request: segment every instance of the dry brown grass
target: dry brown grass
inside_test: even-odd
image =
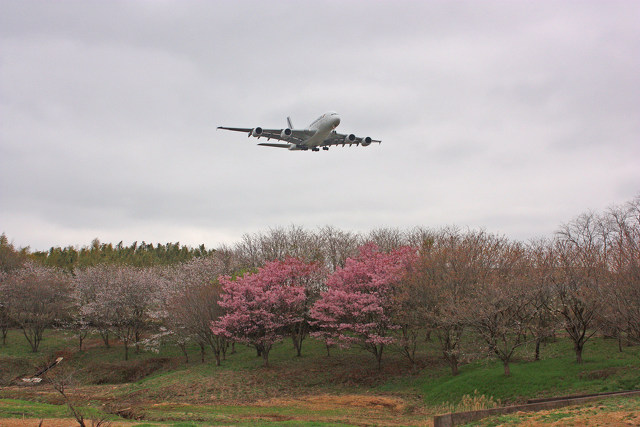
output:
[[[567,410],[571,415],[558,420],[551,420],[547,419],[552,416],[553,411],[543,411],[537,412],[535,416],[518,425],[528,427],[539,426],[552,426],[557,427],[571,425],[576,426],[593,427],[597,426],[618,427],[640,426],[640,413],[632,410],[606,411],[604,410],[600,413],[581,408]]]
[[[257,402],[254,406],[280,406],[301,407],[316,410],[329,410],[348,407],[353,408],[363,408],[377,410],[401,412],[405,410],[406,404],[402,399],[385,396],[356,395],[352,394],[348,395],[334,395],[324,394],[315,396],[304,396],[297,398],[275,398]]]

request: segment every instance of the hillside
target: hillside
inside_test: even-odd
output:
[[[205,363],[201,363],[199,347],[189,348],[189,364],[176,347],[162,346],[157,353],[148,351],[133,352],[129,361],[122,361],[122,350],[117,343],[107,350],[98,336],[89,338],[83,351],[75,350],[76,343],[68,333],[47,331],[40,353],[31,353],[19,331],[10,331],[7,345],[0,348],[0,378],[5,386],[0,392],[0,418],[69,418],[63,399],[50,383],[27,387],[8,384],[9,378],[31,374],[53,357],[64,356],[64,361],[47,377],[55,383],[61,378],[72,378],[66,389],[73,403],[95,417],[107,416],[118,422],[133,420],[164,423],[183,422],[209,424],[221,424],[304,422],[311,425],[330,424],[428,425],[435,413],[523,401],[528,398],[640,388],[640,360],[638,347],[626,347],[619,354],[616,341],[596,338],[588,343],[583,365],[576,364],[568,341],[562,338],[543,347],[541,361],[531,362],[532,349],[524,346],[517,356],[510,377],[505,377],[500,363],[485,360],[463,365],[458,376],[453,377],[439,356],[434,342],[423,342],[419,350],[419,365],[414,371],[398,352],[388,351],[379,372],[372,356],[358,349],[333,349],[329,357],[322,343],[309,339],[304,344],[302,357],[297,357],[289,340],[278,344],[272,351],[270,367],[265,368],[253,349],[236,344],[236,354],[228,354],[221,367],[216,367],[212,355],[207,354]],[[630,399],[620,404],[629,411],[640,411],[640,399]]]

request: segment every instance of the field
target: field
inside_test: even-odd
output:
[[[463,366],[458,376],[452,377],[437,353],[437,342],[426,342],[420,349],[419,366],[413,369],[399,353],[388,349],[379,372],[372,356],[359,349],[333,349],[328,357],[324,345],[311,339],[305,340],[302,357],[295,357],[291,342],[285,341],[272,349],[269,368],[265,368],[253,349],[237,344],[235,354],[228,354],[221,367],[216,367],[211,354],[206,353],[206,363],[201,363],[198,347],[189,348],[189,364],[176,347],[164,346],[157,352],[132,350],[130,361],[124,361],[122,347],[117,343],[107,349],[97,335],[86,340],[84,351],[77,350],[77,343],[70,334],[62,331],[46,331],[40,353],[31,353],[19,330],[9,332],[8,344],[0,350],[0,425],[36,425],[39,419],[54,420],[43,425],[74,425],[63,396],[48,382],[33,387],[10,384],[11,379],[32,374],[59,355],[66,359],[47,378],[53,382],[68,379],[66,393],[71,403],[90,419],[107,418],[114,425],[283,425],[430,425],[433,415],[450,411],[477,409],[525,401],[529,398],[635,389],[640,388],[640,347],[627,347],[619,354],[616,341],[595,338],[587,344],[582,366],[575,363],[570,343],[562,338],[543,346],[541,361],[531,362],[532,348],[522,347],[509,377],[505,377],[500,363],[483,359]],[[586,425],[619,421],[619,425],[633,425],[639,423],[640,398],[611,398],[591,405],[533,414],[516,414],[484,420],[477,425],[564,425],[571,423]]]

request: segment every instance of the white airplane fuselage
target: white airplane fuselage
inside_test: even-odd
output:
[[[308,126],[307,130],[314,132],[316,133],[304,142],[307,148],[319,147],[328,137],[340,123],[340,116],[335,112],[327,112],[318,118]],[[289,148],[289,150],[299,150],[299,148],[293,143]]]

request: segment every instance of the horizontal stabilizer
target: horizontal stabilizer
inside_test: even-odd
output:
[[[289,148],[290,146],[290,144],[286,144],[270,143],[260,143],[257,145],[264,146],[280,148]]]

